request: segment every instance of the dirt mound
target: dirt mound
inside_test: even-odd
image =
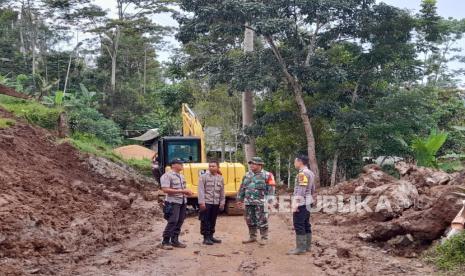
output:
[[[112,179],[114,180],[133,183],[133,185],[138,186],[142,184],[147,184],[158,185],[154,178],[147,177],[140,174],[136,171],[127,165],[121,162],[117,163],[111,161],[101,157],[89,156],[86,161],[87,164],[90,170],[108,179]]]
[[[455,194],[459,187],[465,187],[465,173],[448,174],[442,171],[428,168],[419,167],[401,162],[395,166],[402,178],[397,179],[383,172],[379,166],[371,165],[365,167],[363,173],[356,179],[344,182],[321,192],[325,195],[337,195],[343,198],[343,202],[348,204],[351,198],[358,195],[362,201],[355,204],[355,209],[344,214],[336,214],[336,221],[361,225],[365,225],[365,230],[359,233],[359,238],[367,241],[380,242],[384,247],[398,254],[411,254],[426,247],[433,241],[441,237],[449,226],[451,222],[463,205],[461,198]]]
[[[136,176],[132,179],[128,177],[124,178],[103,176],[89,166],[89,159],[67,143],[57,143],[56,138],[47,131],[18,122],[12,127],[0,131],[0,274],[57,274],[62,267],[75,265],[97,250],[113,243],[131,237],[128,235],[147,229],[147,222],[160,212],[155,202],[145,202],[141,194],[154,191],[157,187],[150,181],[146,181]],[[12,117],[9,113],[0,110],[0,117]]]
[[[149,149],[139,145],[127,145],[129,146],[125,146],[114,149],[115,153],[120,155],[121,156],[125,159],[152,159],[155,153],[155,151]]]
[[[414,205],[418,197],[418,192],[416,186],[407,181],[397,179],[382,171],[380,167],[376,165],[368,165],[363,169],[363,173],[357,178],[352,180],[343,182],[327,190],[323,190],[320,194],[342,197],[343,202],[346,207],[343,211],[346,213],[345,219],[349,218],[349,221],[357,223],[362,220],[369,219],[376,221],[387,221],[400,216],[404,211]],[[325,206],[323,201],[322,211],[333,210]]]

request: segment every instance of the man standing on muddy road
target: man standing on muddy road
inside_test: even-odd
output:
[[[250,170],[244,177],[241,184],[237,198],[239,205],[245,205],[245,218],[249,231],[249,239],[243,241],[244,244],[256,242],[257,240],[257,227],[260,231],[261,240],[259,242],[260,245],[265,245],[268,239],[268,212],[265,208],[265,201],[267,196],[273,195],[275,183],[273,175],[263,169],[264,163],[262,159],[258,157],[253,157],[249,162]]]
[[[170,162],[171,170],[162,175],[160,182],[162,190],[166,195],[164,209],[164,217],[167,221],[166,227],[163,233],[163,240],[160,248],[171,250],[173,247],[184,248],[187,246],[179,241],[179,237],[186,214],[186,210],[187,196],[192,195],[192,192],[186,188],[186,182],[183,175],[179,173],[183,170],[183,161],[179,159],[175,159]]]
[[[312,171],[307,168],[309,160],[307,156],[302,155],[297,157],[294,162],[294,166],[299,172],[296,177],[292,202],[293,222],[296,235],[296,248],[289,251],[288,255],[298,255],[310,251],[312,235],[310,220],[310,214],[312,199],[315,190],[314,181],[314,175]]]
[[[214,237],[216,222],[219,211],[224,210],[225,202],[224,179],[219,170],[219,162],[215,161],[210,161],[208,171],[204,174],[200,176],[198,186],[198,201],[200,208],[199,218],[201,222],[201,233],[204,238],[203,244],[212,245],[215,243],[221,243],[221,240],[217,239]]]

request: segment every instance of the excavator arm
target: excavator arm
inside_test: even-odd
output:
[[[205,135],[200,121],[192,110],[188,106],[187,104],[182,104],[183,131],[183,136],[186,137],[192,136],[193,137],[199,137],[201,140],[201,162],[203,163],[207,162],[206,154]]]

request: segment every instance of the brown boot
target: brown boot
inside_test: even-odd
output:
[[[260,229],[260,233],[261,239],[258,241],[260,245],[266,245],[268,241],[268,229]]]
[[[257,229],[255,228],[249,228],[249,239],[242,241],[243,244],[253,243],[257,241]]]

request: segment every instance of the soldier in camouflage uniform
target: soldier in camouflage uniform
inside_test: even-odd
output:
[[[268,213],[265,209],[265,197],[274,194],[274,188],[275,184],[273,175],[269,172],[263,170],[264,163],[262,159],[258,157],[255,157],[249,162],[250,170],[243,178],[237,198],[237,200],[245,205],[245,218],[249,231],[249,238],[242,243],[251,243],[257,241],[257,229],[259,229],[261,238],[259,242],[263,246],[268,239]]]

